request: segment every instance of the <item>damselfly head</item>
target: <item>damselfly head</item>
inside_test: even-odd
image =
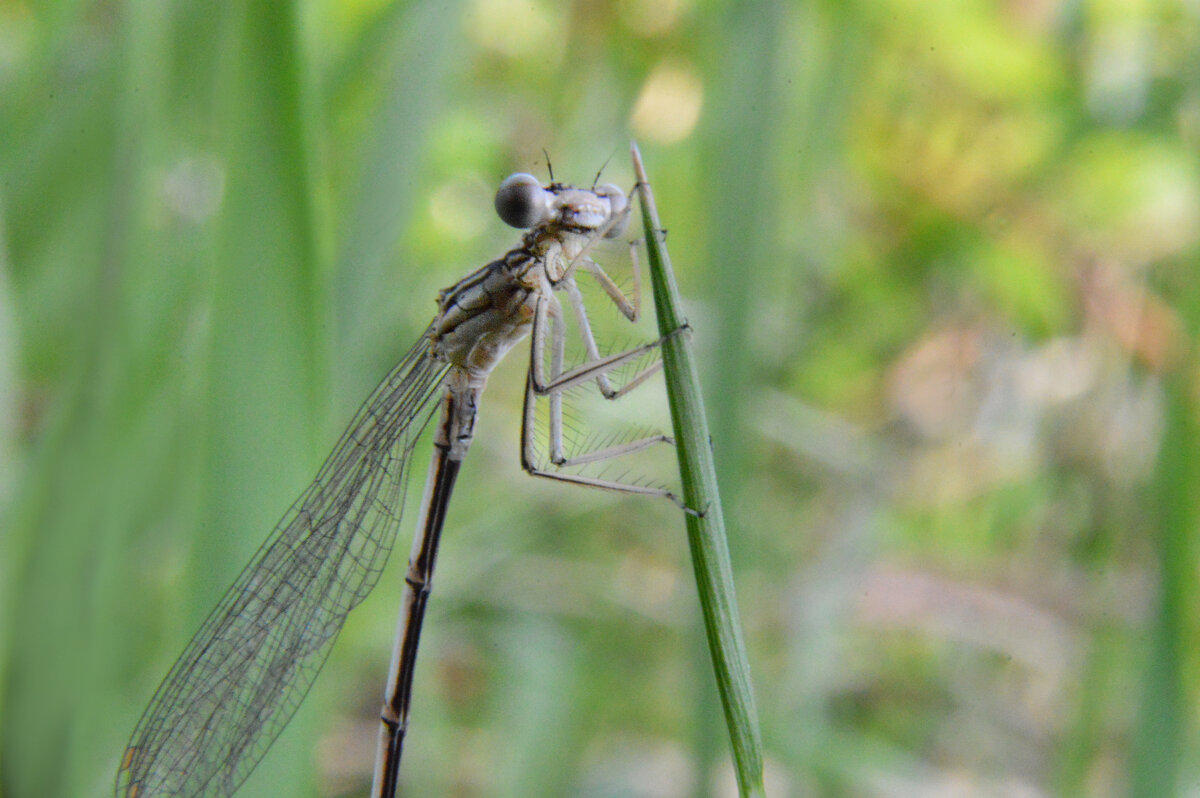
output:
[[[603,231],[606,238],[614,238],[622,234],[627,224],[628,200],[623,191],[615,185],[604,184],[589,190],[554,184],[544,188],[534,176],[526,173],[516,173],[505,179],[500,185],[495,198],[495,208],[502,221],[513,227],[527,229],[551,222],[556,222],[566,227],[586,230]]]

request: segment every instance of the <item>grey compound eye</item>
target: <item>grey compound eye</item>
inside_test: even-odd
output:
[[[547,195],[537,178],[527,173],[516,173],[508,177],[501,183],[495,198],[495,210],[503,222],[517,228],[531,228],[546,220],[549,215]]]
[[[596,195],[609,199],[612,216],[617,217],[617,222],[605,232],[605,238],[616,238],[623,234],[628,225],[629,218],[628,207],[628,200],[624,192],[618,187],[612,184],[602,184],[593,190]]]

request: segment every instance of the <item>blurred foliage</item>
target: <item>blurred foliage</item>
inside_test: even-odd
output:
[[[283,4],[0,1],[0,789],[10,798],[107,795],[128,733],[175,654],[315,469],[356,404],[424,327],[438,290],[516,241],[491,215],[491,191],[509,171],[545,172],[548,151],[559,179],[587,183],[611,154],[605,178],[628,184],[627,140],[641,142],[700,350],[764,735],[769,796],[1164,796],[1197,791],[1196,463],[1200,457],[1194,336],[1200,328],[1200,21],[1194,4],[1132,0],[781,2],[465,0]],[[409,795],[727,796],[733,787],[678,514],[670,505],[532,483],[516,465],[521,363],[499,369],[447,531],[422,659],[403,787]],[[409,528],[379,589],[352,618],[312,696],[240,795],[365,795]]]

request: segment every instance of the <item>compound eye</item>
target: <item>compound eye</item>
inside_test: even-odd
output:
[[[616,238],[622,235],[628,226],[629,217],[628,208],[628,200],[624,192],[618,187],[612,184],[604,184],[594,189],[594,193],[599,196],[607,198],[610,202],[610,215],[617,218],[616,223],[611,226],[605,234],[605,238]]]
[[[495,210],[503,222],[517,228],[530,228],[546,220],[549,215],[547,195],[537,178],[527,173],[517,173],[508,177],[501,183],[495,198]]]

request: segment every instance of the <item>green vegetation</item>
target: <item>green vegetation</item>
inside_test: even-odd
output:
[[[128,734],[171,660],[317,467],[358,403],[428,323],[436,293],[517,240],[491,213],[494,186],[512,170],[546,175],[545,149],[560,180],[587,184],[611,155],[602,179],[632,186],[627,141],[639,140],[666,223],[707,407],[761,728],[768,797],[963,795],[1161,796],[1194,792],[1198,777],[1196,536],[1197,374],[1194,339],[1200,327],[1200,19],[1188,4],[1123,2],[772,2],[469,0],[328,3],[47,2],[0,1],[0,792],[7,798],[106,796]],[[732,796],[736,779],[692,576],[684,518],[670,503],[566,489],[524,476],[516,462],[523,366],[514,356],[497,371],[448,522],[422,655],[403,782],[408,796]],[[412,519],[407,518],[380,588],[356,611],[307,703],[239,796],[364,795]]]
[[[728,727],[740,796],[763,796],[763,756],[759,726],[736,595],[708,422],[705,414],[696,362],[682,310],[680,294],[661,233],[662,227],[640,153],[634,143],[632,154],[662,352],[663,372],[671,410],[674,444],[677,453],[690,552],[710,653]]]

